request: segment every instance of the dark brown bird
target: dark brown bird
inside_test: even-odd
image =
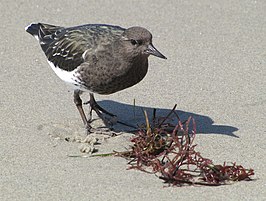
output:
[[[105,113],[111,116],[115,116],[102,108],[97,104],[92,93],[105,94],[110,94],[125,89],[134,85],[141,81],[146,75],[148,68],[148,59],[149,55],[153,55],[165,59],[167,58],[155,48],[152,43],[152,34],[144,28],[140,27],[132,27],[127,29],[117,26],[101,24],[90,24],[68,28],[40,23],[36,24],[32,24],[26,27],[26,31],[32,35],[38,40],[40,45],[46,56],[51,67],[58,76],[66,82],[74,86],[74,101],[82,118],[84,124],[89,131],[90,127],[92,109],[96,112],[100,118],[104,119],[102,113]],[[86,91],[90,92],[90,102],[91,110],[89,119],[85,116],[82,106],[82,101],[79,94]]]

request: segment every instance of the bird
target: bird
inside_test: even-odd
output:
[[[32,23],[24,29],[37,39],[46,57],[49,64],[58,77],[67,83],[73,86],[74,94],[74,101],[86,129],[90,134],[92,118],[92,111],[94,110],[98,116],[106,122],[103,113],[113,117],[117,116],[102,108],[96,101],[93,94],[108,95],[130,87],[140,82],[146,76],[148,69],[148,57],[152,55],[163,59],[167,59],[163,54],[156,49],[152,42],[152,34],[145,28],[138,26],[134,26],[127,28],[114,25],[102,24],[88,24],[70,27],[57,26],[43,23]],[[80,96],[83,92],[88,92],[90,96],[89,102],[91,110],[87,119],[82,106],[83,103]]]

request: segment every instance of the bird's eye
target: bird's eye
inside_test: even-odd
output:
[[[132,45],[134,45],[138,44],[138,41],[133,39],[130,40]]]

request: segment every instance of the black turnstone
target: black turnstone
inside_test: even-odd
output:
[[[111,94],[135,85],[145,77],[148,67],[148,59],[149,55],[153,55],[165,59],[167,58],[155,48],[152,43],[152,35],[147,29],[140,27],[132,27],[127,29],[117,26],[101,24],[90,24],[66,28],[42,23],[32,24],[26,27],[26,31],[32,35],[38,40],[40,45],[46,56],[51,67],[58,76],[64,81],[74,86],[74,102],[87,129],[90,130],[91,114],[93,109],[100,118],[104,119],[101,113],[105,113],[111,116],[115,116],[102,108],[97,104],[92,93],[103,94]],[[82,101],[79,94],[86,91],[90,92],[90,100],[89,102],[91,107],[90,116],[87,120],[82,107]]]

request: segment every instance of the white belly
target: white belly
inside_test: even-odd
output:
[[[68,84],[72,86],[74,89],[78,89],[82,91],[87,91],[92,92],[83,86],[85,85],[82,85],[82,81],[78,78],[79,76],[79,72],[78,74],[77,69],[75,69],[72,71],[66,71],[57,67],[51,62],[48,60],[47,60],[49,64],[53,70],[60,79],[64,81]]]

